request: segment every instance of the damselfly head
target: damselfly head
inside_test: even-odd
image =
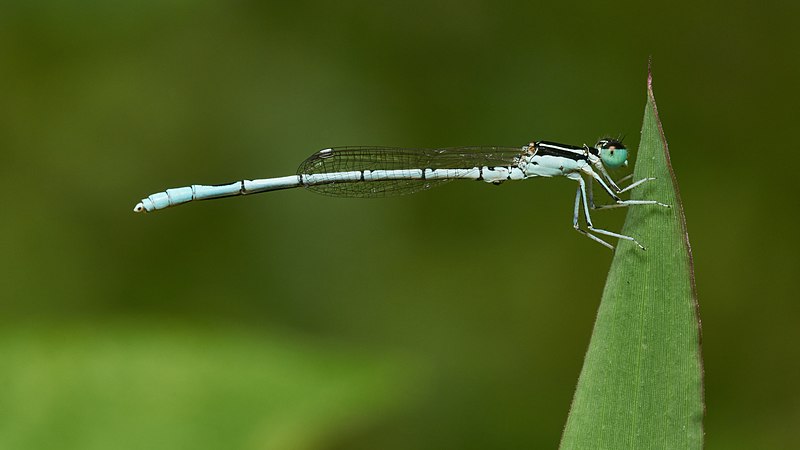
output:
[[[599,150],[599,154],[603,164],[607,167],[612,169],[627,165],[627,161],[628,151],[622,142],[615,139],[605,138],[598,141],[595,147]]]

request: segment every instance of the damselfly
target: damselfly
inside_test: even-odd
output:
[[[135,212],[149,212],[192,201],[250,194],[291,188],[302,187],[327,195],[343,197],[383,197],[407,194],[427,189],[455,179],[477,180],[495,184],[535,177],[550,177],[563,176],[578,183],[573,214],[573,227],[579,232],[613,250],[612,245],[594,234],[598,234],[631,241],[643,249],[642,245],[632,237],[594,227],[589,210],[625,207],[632,205],[668,205],[652,200],[622,200],[618,195],[653,179],[649,178],[640,179],[622,189],[609,175],[606,168],[612,169],[627,165],[627,148],[617,139],[602,139],[594,147],[568,145],[545,141],[537,141],[521,147],[462,147],[438,149],[418,149],[379,147],[344,147],[323,149],[307,158],[299,167],[295,175],[276,178],[245,180],[219,185],[195,185],[171,189],[148,196],[135,206]],[[592,184],[595,180],[615,203],[595,205],[592,193]],[[582,228],[579,222],[581,204],[587,228]],[[628,175],[619,182],[632,178]]]

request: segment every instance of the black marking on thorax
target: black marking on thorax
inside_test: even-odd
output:
[[[542,156],[547,155],[567,158],[577,161],[584,160],[588,160],[587,148],[545,141],[539,141],[535,143],[536,153],[537,156]]]

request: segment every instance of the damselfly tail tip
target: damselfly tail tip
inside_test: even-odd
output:
[[[144,212],[146,211],[143,202],[138,202],[133,209],[133,211],[137,213]]]

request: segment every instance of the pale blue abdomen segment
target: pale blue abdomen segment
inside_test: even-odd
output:
[[[163,192],[153,194],[142,200],[141,204],[147,212],[162,209],[191,201],[193,198],[194,187],[190,186],[185,187],[168,189]]]
[[[171,189],[149,196],[138,203],[134,209],[136,212],[157,210],[196,200],[226,197],[302,186],[314,191],[328,195],[350,197],[381,197],[406,194],[430,188],[455,179],[481,180],[492,183],[524,179],[527,175],[515,165],[528,151],[528,146],[520,148],[508,147],[464,147],[444,149],[396,149],[381,147],[356,147],[323,149],[305,160],[294,176],[257,180],[245,180],[218,186],[196,185]]]
[[[256,193],[291,188],[300,186],[300,179],[295,175],[285,177],[251,180],[244,180],[222,185],[197,185],[168,189],[163,192],[153,194],[144,199],[136,206],[135,210],[150,212],[196,200],[201,200]]]

